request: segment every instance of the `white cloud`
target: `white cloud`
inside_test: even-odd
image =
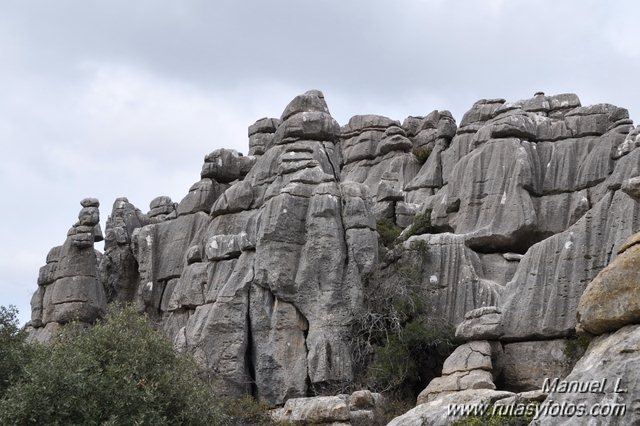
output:
[[[610,20],[607,25],[605,31],[606,36],[612,47],[618,54],[626,58],[636,61],[640,61],[640,25],[638,25],[638,14],[631,13],[626,9],[617,9],[615,18]]]

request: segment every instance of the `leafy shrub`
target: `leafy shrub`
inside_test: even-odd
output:
[[[411,255],[405,256],[388,271],[390,279],[379,279],[374,282],[368,292],[365,302],[366,310],[353,324],[353,357],[356,368],[356,379],[359,387],[387,393],[391,398],[400,400],[413,399],[426,385],[432,378],[439,374],[442,363],[455,347],[454,337],[455,331],[445,320],[440,320],[433,316],[432,309],[424,303],[421,281],[422,277],[421,265],[426,254],[426,248],[418,244],[413,249]]]
[[[414,154],[418,161],[421,165],[425,163],[428,159],[432,152],[432,148],[424,146],[416,148],[412,150],[413,155]]]
[[[0,403],[0,425],[53,424],[113,425],[128,424],[150,424],[159,425],[188,424],[193,425],[228,424],[233,420],[222,413],[220,404],[205,383],[198,378],[196,365],[190,358],[174,353],[172,346],[161,333],[151,328],[146,319],[131,308],[110,309],[105,319],[87,330],[71,323],[58,338],[48,346],[34,346],[32,355],[26,364],[21,378],[9,388]]]
[[[3,396],[7,388],[18,378],[22,375],[23,367],[27,360],[30,354],[28,345],[25,342],[26,333],[19,328],[17,316],[18,312],[14,306],[5,307],[0,305],[0,398]]]
[[[423,240],[416,240],[411,243],[410,248],[415,251],[422,257],[425,258],[428,252],[428,244]]]
[[[427,209],[425,212],[416,214],[413,222],[404,234],[403,237],[407,239],[412,236],[419,235],[432,232],[431,219],[431,210]]]
[[[382,242],[384,246],[388,247],[392,246],[400,234],[402,229],[395,224],[391,221],[385,218],[384,218],[377,221],[377,231],[380,236]]]
[[[416,393],[420,392],[432,377],[427,375],[433,370],[433,365],[434,356],[443,360],[449,355],[455,346],[454,341],[454,328],[448,325],[427,320],[425,314],[402,325],[399,333],[391,335],[384,345],[376,351],[373,361],[368,369],[368,375],[371,385],[378,390],[387,391],[393,391],[403,397],[414,397]]]

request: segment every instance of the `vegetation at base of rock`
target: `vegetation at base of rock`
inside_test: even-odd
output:
[[[418,241],[413,241],[410,245],[410,249],[416,251],[420,256],[424,258],[427,255],[428,251],[428,244],[423,240],[416,240]]]
[[[375,351],[373,361],[369,366],[367,372],[368,379],[373,388],[385,391],[393,391],[403,397],[410,397],[426,385],[427,381],[424,372],[432,370],[435,366],[432,360],[434,354],[444,360],[451,352],[454,345],[454,331],[452,327],[427,320],[427,314],[420,314],[409,322],[402,324],[397,334],[390,335],[385,343]]]
[[[427,250],[417,244],[411,260],[406,259],[393,267],[394,280],[377,280],[367,295],[365,312],[353,323],[353,356],[356,372],[356,387],[385,393],[393,400],[414,400],[417,395],[440,371],[442,363],[455,347],[455,329],[444,320],[435,318],[421,296],[421,270],[415,266],[421,264]]]
[[[226,401],[216,397],[206,383],[198,377],[197,367],[191,358],[175,353],[171,344],[160,332],[151,328],[146,318],[131,308],[111,308],[105,318],[89,329],[75,324],[67,325],[62,334],[49,345],[29,345],[30,355],[19,376],[7,390],[0,404],[0,424],[9,425],[83,424],[88,425],[152,424],[157,425],[187,424],[191,425],[252,424],[235,416],[236,412],[248,415],[251,420],[258,418],[257,409],[248,410],[246,402],[239,401],[241,409],[236,409]],[[267,413],[262,411],[264,422],[255,424],[268,424]],[[225,413],[227,407],[233,414]]]
[[[422,146],[424,147],[419,147],[412,150],[412,152],[418,161],[420,165],[425,164],[432,152],[432,148]]]
[[[583,355],[590,343],[592,339],[587,335],[581,334],[570,339],[566,340],[566,345],[563,351],[567,361],[574,363]]]
[[[384,410],[382,414],[382,424],[386,424],[395,418],[402,415],[415,407],[415,400],[411,399],[389,399],[384,406]]]
[[[0,399],[4,395],[6,391],[23,373],[23,368],[29,356],[29,347],[25,344],[26,333],[19,328],[17,316],[18,312],[14,306],[5,307],[0,305]]]
[[[423,213],[419,213],[415,215],[414,220],[407,230],[403,235],[404,239],[408,239],[410,237],[415,235],[419,235],[427,233],[432,233],[431,218],[431,210],[427,208]]]
[[[391,247],[397,239],[401,233],[402,229],[394,223],[388,219],[384,218],[377,221],[377,227],[376,229],[384,246]]]
[[[263,401],[258,401],[252,396],[247,395],[237,398],[221,398],[218,402],[226,418],[223,424],[226,425],[242,426],[246,425],[257,426],[263,426],[276,425],[269,414],[270,407]]]

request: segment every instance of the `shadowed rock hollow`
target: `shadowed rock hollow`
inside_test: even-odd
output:
[[[494,398],[486,392],[538,390],[544,375],[568,375],[575,361],[563,359],[562,347],[575,332],[577,307],[584,289],[614,258],[625,240],[640,229],[637,178],[640,174],[640,137],[626,109],[607,104],[582,106],[576,94],[542,95],[516,102],[494,99],[477,101],[458,124],[447,110],[398,121],[375,115],[355,115],[342,128],[331,116],[322,92],[310,91],[293,99],[279,118],[262,118],[249,127],[249,156],[222,148],[205,156],[200,178],[178,204],[167,197],[156,197],[145,214],[122,197],[115,201],[106,225],[104,254],[93,249],[93,242],[101,239],[97,200],[83,200],[79,218],[62,247],[53,248],[40,274],[29,326],[31,340],[48,341],[61,325],[74,318],[90,323],[103,314],[107,302],[131,302],[151,316],[180,350],[192,353],[221,395],[252,394],[274,406],[310,394],[311,390],[350,382],[353,377],[350,325],[363,311],[365,298],[383,281],[397,279],[398,265],[409,265],[417,274],[421,298],[437,321],[459,327],[458,335],[472,345],[463,350],[480,353],[477,364],[453,361],[418,399],[427,408],[437,397],[484,387],[482,398]],[[429,232],[411,236],[392,251],[383,247],[375,228],[381,219],[406,229],[412,225],[417,214],[431,218]],[[428,255],[420,258],[411,254],[416,241],[424,242]],[[526,369],[521,359],[529,359],[540,368]],[[611,326],[592,325],[590,330],[612,330]]]

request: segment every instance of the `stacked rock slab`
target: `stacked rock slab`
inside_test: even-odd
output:
[[[54,247],[47,256],[46,265],[41,268],[38,280],[38,288],[31,301],[32,311],[32,318],[28,325],[30,332],[30,341],[48,341],[62,325],[72,321],[91,323],[104,314],[106,307],[106,297],[99,279],[98,266],[102,254],[94,249],[94,243],[103,239],[99,223],[99,201],[91,198],[81,200],[82,208],[78,216],[78,220],[67,233],[67,238],[62,246]]]
[[[382,426],[384,422],[382,417],[385,401],[382,395],[365,390],[360,390],[349,395],[345,394],[336,396],[300,398],[294,398],[287,401],[284,407],[273,411],[272,418],[279,423],[297,425],[321,425]]]
[[[245,157],[233,150],[218,149],[205,156],[200,175],[201,179],[192,186],[186,196],[178,203],[173,203],[169,197],[163,196],[158,197],[151,202],[151,210],[147,215],[148,221],[140,223],[138,228],[131,232],[131,248],[138,266],[138,283],[131,301],[158,321],[162,321],[170,312],[179,311],[174,317],[185,319],[189,311],[195,309],[195,304],[188,298],[177,304],[170,304],[173,290],[179,285],[178,293],[191,294],[193,289],[199,287],[203,271],[191,265],[202,261],[200,250],[202,237],[211,220],[209,214],[213,205],[231,184],[240,180],[248,173],[255,161],[254,157]],[[164,321],[164,327],[171,331],[176,325],[175,321]]]
[[[520,342],[568,337],[573,333],[578,300],[585,287],[615,254],[615,248],[640,227],[637,202],[620,189],[624,181],[638,174],[638,150],[634,149],[635,132],[626,110],[607,104],[581,108],[576,95],[540,96],[511,104],[500,100],[480,100],[464,117],[450,147],[443,155],[448,166],[443,165],[443,188],[424,203],[423,208],[433,208],[432,222],[464,235],[466,245],[475,251],[503,253],[507,251],[526,252],[501,294],[499,325],[493,317],[490,324],[466,324],[480,334],[470,330],[462,331],[469,340],[485,338],[486,326],[492,327],[491,336],[507,342]]]
[[[134,231],[139,228],[149,223],[149,218],[133,205],[124,196],[114,202],[111,214],[107,220],[105,234],[104,255],[100,263],[100,278],[109,303],[114,301],[125,303],[133,301],[140,279],[138,271],[138,265],[131,245]]]
[[[617,161],[611,175],[599,185],[602,193],[601,197],[586,214],[564,232],[555,235],[531,247],[522,259],[512,281],[505,288],[502,305],[505,340],[520,340],[564,337],[572,334],[576,324],[576,315],[579,299],[587,285],[616,255],[617,250],[629,236],[640,229],[640,204],[620,190],[623,180],[637,172],[640,150],[634,150]]]
[[[404,199],[404,192],[407,183],[413,179],[420,169],[420,165],[415,156],[410,152],[414,144],[407,136],[406,132],[398,122],[382,116],[370,115],[353,116],[346,125],[342,127],[341,132],[340,152],[342,159],[341,180],[361,183],[365,184],[376,201],[375,210],[377,219],[385,218],[395,222],[397,212],[402,217],[400,221],[404,226],[408,225],[406,216],[411,220],[417,206],[407,205]]]
[[[174,219],[177,215],[176,209],[177,205],[172,201],[170,197],[166,196],[159,196],[150,201],[150,209],[148,213],[147,212],[147,217],[153,221],[151,222],[160,222],[166,220]]]
[[[442,370],[442,376],[431,381],[427,387],[420,394],[417,399],[418,405],[431,401],[446,394],[471,389],[497,389],[492,379],[500,374],[499,370],[493,366],[491,344],[487,341],[475,341],[459,346],[445,361]]]
[[[211,208],[209,220],[199,238],[191,239],[185,266],[175,284],[167,283],[163,297],[167,302],[164,324],[177,346],[192,353],[211,377],[220,393],[232,395],[252,393],[271,404],[283,403],[287,398],[307,396],[310,386],[318,387],[352,379],[348,324],[361,306],[363,282],[376,266],[377,244],[369,194],[363,184],[339,182],[340,163],[336,145],[341,131],[329,112],[321,92],[311,91],[294,99],[284,111],[267,149],[259,156],[246,176],[234,182],[220,195]]]
[[[402,126],[413,143],[413,153],[424,163],[414,179],[407,183],[404,189],[407,191],[406,200],[410,204],[423,202],[425,197],[432,195],[443,186],[442,177],[442,154],[449,146],[458,129],[450,111],[433,111],[425,117],[409,117],[405,119]]]
[[[258,120],[248,128],[249,142],[249,155],[262,155],[271,147],[275,131],[281,122],[279,119],[271,118],[263,118]]]
[[[547,117],[535,112],[529,112],[507,103],[499,104],[495,101],[475,107],[489,107],[490,115],[478,115],[488,120],[468,124],[464,118],[450,148],[443,153],[453,158],[461,155],[451,166],[443,168],[443,181],[448,184],[427,204],[434,209],[434,222],[442,226],[450,226],[458,233],[468,234],[471,247],[481,250],[524,252],[534,243],[566,229],[587,212],[602,196],[602,187],[598,187],[613,171],[614,161],[612,154],[623,141],[631,128],[626,110],[604,104],[596,107],[574,108],[561,119]]]

